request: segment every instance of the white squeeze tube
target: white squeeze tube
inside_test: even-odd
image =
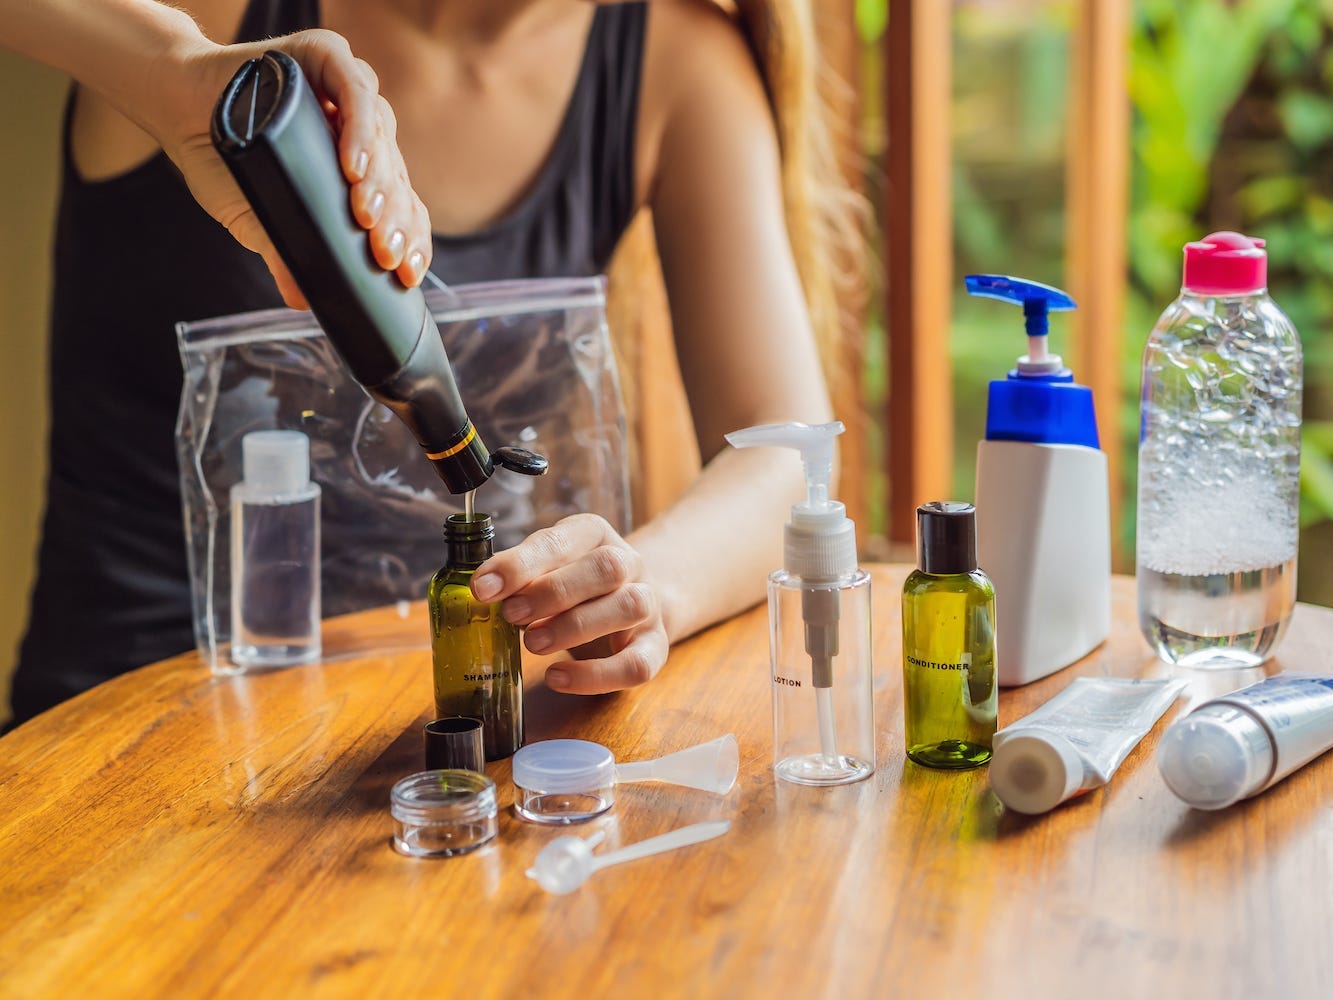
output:
[[[1065,689],[1030,714],[995,734],[990,769],[991,786],[1008,809],[1027,814],[1042,814],[1078,794],[1107,784],[1122,762],[1172,704],[1187,684],[1183,681],[1083,677],[1074,679]]]
[[[1162,738],[1157,755],[1159,769],[1169,788],[1189,806],[1215,811],[1262,792],[1333,747],[1333,675],[1282,673],[1205,703],[1172,724]]]

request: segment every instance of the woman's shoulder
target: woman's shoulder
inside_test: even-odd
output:
[[[649,4],[648,28],[641,101],[639,155],[640,191],[651,191],[666,145],[706,139],[710,122],[716,127],[771,129],[771,114],[762,77],[749,39],[736,19],[711,0],[653,0]]]
[[[647,71],[657,73],[658,78],[646,82],[672,85],[662,88],[664,94],[677,94],[714,85],[746,80],[759,84],[759,78],[753,55],[744,33],[736,20],[712,0],[653,0],[649,3],[648,58]]]

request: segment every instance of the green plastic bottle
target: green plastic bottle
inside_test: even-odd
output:
[[[909,759],[932,768],[965,769],[989,762],[996,727],[998,695],[995,666],[995,593],[990,579],[978,568],[976,556],[975,509],[972,504],[938,500],[917,508],[918,568],[905,582],[902,599],[905,734]]]
[[[466,716],[482,720],[486,760],[497,760],[511,755],[523,745],[523,684],[519,628],[503,618],[500,604],[478,602],[469,588],[474,571],[493,554],[494,528],[489,514],[451,514],[443,526],[448,560],[430,581],[428,597],[431,625],[435,701],[437,717]]]

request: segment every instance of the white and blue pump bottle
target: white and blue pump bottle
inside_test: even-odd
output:
[[[771,573],[768,583],[774,739],[774,772],[779,779],[802,785],[827,786],[851,783],[869,777],[875,769],[871,635],[870,576],[858,566],[854,526],[843,504],[829,498],[835,439],[844,429],[841,421],[815,425],[791,423],[756,426],[725,435],[734,447],[778,446],[799,450],[804,466],[806,500],[794,505],[784,531],[784,568]]]
[[[1110,521],[1107,455],[1100,449],[1091,389],[1073,382],[1073,373],[1047,348],[1048,312],[1076,309],[1074,301],[1060,289],[1003,275],[975,275],[965,278],[969,294],[1023,305],[1029,350],[1004,379],[990,382],[985,439],[978,444],[976,480],[978,562],[996,585],[998,683],[1015,687],[1040,679],[1077,661],[1101,644],[1110,632]]]

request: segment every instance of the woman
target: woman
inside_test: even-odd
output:
[[[51,468],[38,578],[13,696],[17,722],[113,674],[191,646],[172,431],[180,378],[172,332],[175,322],[275,305],[302,305],[299,293],[207,141],[212,104],[239,62],[275,46],[293,54],[329,105],[355,217],[367,229],[376,261],[413,286],[432,264],[449,282],[601,272],[638,209],[651,209],[681,367],[705,468],[677,503],[625,539],[595,515],[572,516],[490,560],[472,586],[481,600],[503,600],[505,616],[525,627],[531,651],[573,650],[546,670],[546,684],[559,691],[596,694],[644,683],[665,663],[669,642],[753,604],[778,556],[780,525],[801,484],[797,468],[760,453],[723,449],[723,432],[763,421],[829,419],[830,406],[785,222],[805,249],[817,249],[819,232],[807,199],[804,116],[810,88],[792,3],[741,4],[758,55],[795,69],[765,85],[742,31],[707,0],[601,6],[570,0],[187,0],[189,14],[140,0],[0,0],[0,43],[68,71],[79,82],[67,125],[65,171],[56,247]],[[803,272],[811,295],[827,300],[827,285],[813,262]],[[779,112],[785,171],[769,96]]]

